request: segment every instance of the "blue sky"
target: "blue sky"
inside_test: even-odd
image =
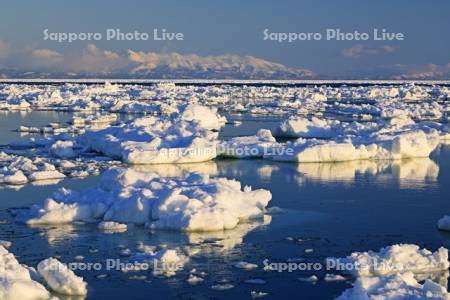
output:
[[[0,41],[9,48],[9,56],[3,55],[3,65],[10,67],[20,64],[20,57],[10,53],[22,49],[49,49],[61,54],[70,56],[82,52],[90,42],[77,41],[69,44],[43,40],[43,31],[46,27],[53,32],[103,32],[108,28],[118,28],[124,31],[137,30],[150,33],[155,28],[164,28],[171,31],[184,33],[184,40],[174,42],[152,41],[97,41],[93,43],[99,48],[123,54],[129,49],[146,52],[176,52],[184,54],[213,55],[234,54],[242,56],[249,55],[292,67],[309,69],[322,76],[343,77],[351,75],[362,76],[366,74],[388,75],[401,68],[403,72],[446,71],[450,62],[449,52],[450,44],[450,1],[396,0],[374,0],[274,1],[261,0],[237,1],[208,1],[204,0],[182,1],[121,1],[117,0],[65,1],[56,0],[40,1],[3,0],[0,15]],[[273,32],[323,32],[328,28],[340,28],[344,31],[372,32],[373,28],[385,28],[389,31],[405,33],[405,41],[299,41],[291,43],[280,43],[263,40],[263,31],[266,27]]]

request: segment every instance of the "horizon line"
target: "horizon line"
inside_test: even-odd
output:
[[[124,83],[137,84],[153,84],[164,83],[187,84],[265,84],[281,84],[285,85],[308,84],[317,84],[321,85],[326,84],[396,84],[425,84],[423,85],[433,84],[450,85],[450,80],[443,80],[423,79],[419,80],[409,79],[291,79],[293,80],[285,79],[278,80],[268,79],[183,79],[129,79],[125,78],[121,79],[115,78],[0,78],[0,84],[5,83],[75,83],[103,84],[107,82],[118,84]]]

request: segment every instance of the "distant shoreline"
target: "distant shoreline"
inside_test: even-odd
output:
[[[162,83],[174,83],[178,85],[242,85],[259,86],[263,85],[280,86],[296,86],[319,85],[341,86],[342,85],[358,86],[365,85],[401,85],[406,84],[429,85],[439,85],[450,86],[450,80],[249,80],[245,79],[241,80],[227,79],[119,79],[83,78],[76,79],[56,78],[52,79],[30,78],[2,78],[0,81],[1,84],[61,84],[69,83],[78,84],[104,84],[106,81],[114,84],[127,84],[150,85]]]

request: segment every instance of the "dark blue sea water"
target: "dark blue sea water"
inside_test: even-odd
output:
[[[42,202],[61,186],[79,190],[95,185],[100,178],[67,179],[56,185],[40,186],[27,185],[17,190],[8,188],[0,188],[0,238],[13,242],[11,250],[21,262],[34,267],[41,260],[50,256],[59,257],[62,262],[73,262],[76,256],[83,256],[85,262],[103,263],[109,258],[126,259],[119,254],[125,247],[135,252],[139,244],[179,247],[192,254],[188,263],[173,278],[155,277],[150,272],[126,273],[118,271],[75,271],[88,282],[88,299],[251,299],[250,291],[262,291],[270,294],[263,299],[333,299],[351,286],[353,279],[337,282],[324,282],[325,273],[339,273],[325,270],[282,272],[263,270],[264,262],[285,262],[289,259],[302,258],[305,262],[322,263],[326,257],[347,255],[354,251],[377,250],[381,247],[398,243],[413,243],[434,251],[441,246],[450,247],[450,235],[437,230],[436,223],[439,218],[450,213],[450,146],[440,146],[432,155],[431,159],[420,159],[391,162],[359,162],[324,164],[312,164],[280,163],[261,160],[217,160],[203,166],[210,174],[238,179],[244,185],[271,190],[273,197],[270,206],[281,207],[285,212],[251,224],[243,224],[236,229],[223,233],[204,233],[152,232],[143,228],[135,228],[121,234],[105,234],[96,229],[96,224],[80,224],[32,228],[15,222],[10,209]],[[27,113],[0,113],[0,144],[6,144],[20,138],[14,130],[20,125],[42,125],[56,121],[66,122],[71,114],[48,112]],[[222,137],[253,134],[260,128],[274,128],[277,119],[246,116],[232,116],[244,122],[239,128],[229,124],[222,133]],[[187,284],[186,279],[193,268],[208,273],[204,282],[194,286]],[[232,266],[240,260],[258,264],[258,268],[249,272]],[[226,281],[234,285],[232,289],[221,291],[212,290],[211,285]],[[304,282],[297,278],[313,275],[320,277],[316,284]],[[248,284],[244,280],[262,278],[266,284]],[[129,279],[135,275],[146,275],[146,280]],[[168,166],[154,166],[156,171],[167,170]]]

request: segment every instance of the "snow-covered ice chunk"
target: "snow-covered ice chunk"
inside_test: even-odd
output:
[[[221,116],[217,114],[217,108],[213,107],[208,107],[196,104],[190,104],[185,107],[180,114],[181,119],[187,121],[193,121],[198,123],[202,127],[208,129],[214,129],[219,130],[223,126],[224,126],[226,122],[226,118]]]
[[[151,224],[151,228],[176,229],[181,229],[189,231],[210,231],[230,229],[235,228],[238,223],[247,221],[252,218],[263,216],[264,210],[271,198],[271,193],[266,190],[253,190],[247,185],[242,191],[240,182],[223,178],[212,179],[206,176],[202,177],[197,174],[188,177],[188,182],[192,180],[199,183],[192,188],[187,187],[183,188],[174,188],[152,211],[152,217],[157,220]]]
[[[61,158],[72,158],[76,156],[74,149],[73,151],[74,145],[75,144],[71,141],[63,141],[59,140],[57,141],[51,145],[50,150],[50,154],[51,154],[56,157]]]
[[[50,298],[50,294],[42,284],[32,279],[30,271],[32,269],[19,263],[13,254],[0,245],[0,299],[5,300],[15,300],[19,299],[28,300],[45,300]]]
[[[80,168],[83,166],[85,170],[94,172],[98,163],[81,162],[77,162],[77,164],[72,163],[68,165],[67,162],[61,161],[54,165],[55,161],[49,158],[37,157],[30,158],[16,155],[9,155],[0,151],[0,184],[18,185],[24,184],[30,181],[36,182],[37,181],[47,181],[61,179],[67,177],[62,173],[67,171],[67,169]]]
[[[82,277],[78,277],[75,273],[66,266],[54,258],[49,258],[40,262],[37,267],[38,273],[43,277],[45,281],[52,290],[59,293],[66,295],[87,295],[87,286],[86,282],[84,282]]]
[[[408,132],[398,134],[391,137],[383,137],[383,139],[376,139],[367,144],[353,143],[347,140],[342,142],[318,140],[314,139],[310,140],[300,138],[295,142],[276,147],[264,157],[271,159],[281,161],[310,162],[335,162],[370,159],[379,160],[389,160],[420,157],[429,157],[430,153],[439,145],[439,136],[434,132],[427,134],[421,130]]]
[[[48,224],[81,221],[103,220],[124,223],[148,224],[150,228],[183,230],[188,231],[209,231],[230,229],[249,219],[262,216],[265,208],[271,199],[271,193],[266,190],[253,190],[247,186],[243,188],[239,181],[222,178],[211,178],[207,175],[196,173],[189,174],[185,177],[177,178],[162,178],[156,173],[136,171],[132,169],[118,168],[113,168],[104,174],[99,185],[95,188],[78,193],[63,189],[56,193],[42,206],[34,206],[29,210],[18,217],[29,224]]]
[[[48,180],[61,179],[66,177],[65,175],[60,172],[56,170],[49,170],[47,171],[37,171],[30,174],[29,179],[32,181]]]
[[[98,224],[98,228],[106,232],[123,232],[127,231],[127,225],[125,224],[115,222],[107,221],[103,221]]]
[[[28,182],[28,179],[21,170],[12,171],[8,170],[4,170],[7,172],[3,173],[0,173],[0,184],[15,185],[20,185],[24,184]]]
[[[397,274],[384,277],[361,277],[357,279],[353,287],[344,291],[336,300],[348,300],[363,299],[374,300],[379,299],[394,300],[425,299],[431,299],[436,300],[441,299],[446,300],[450,299],[450,295],[444,287],[430,280],[426,280],[422,285],[414,278],[414,274],[410,272],[401,274]]]
[[[345,266],[345,272],[358,276],[381,276],[399,273],[409,272],[418,273],[426,273],[442,271],[449,269],[448,254],[448,250],[441,247],[436,252],[432,252],[426,249],[420,249],[419,246],[411,244],[399,244],[379,249],[379,252],[370,251],[366,252],[355,252],[345,258],[328,258],[327,261],[333,265]]]
[[[339,128],[340,122],[336,120],[329,120],[313,117],[310,119],[303,117],[297,116],[293,116],[281,122],[275,134],[276,136],[289,137],[293,137],[297,138],[301,137],[310,138],[316,137],[317,138],[331,138],[335,136],[340,133]]]
[[[44,206],[33,206],[30,212],[25,214],[25,215],[18,218],[21,220],[25,220],[27,224],[31,225],[46,224],[59,224],[70,223],[76,221],[93,221],[103,216],[108,207],[103,202],[83,203],[70,203],[58,202],[50,198],[45,200]]]
[[[280,147],[266,156],[268,158],[279,161],[311,162],[333,162],[368,159],[375,156],[377,152],[377,146],[375,145],[367,147],[363,145],[361,146],[356,146],[349,142],[344,142],[340,143],[333,141],[309,140],[299,139],[294,143],[289,143]]]
[[[183,163],[200,162],[211,160],[217,156],[218,133],[206,129],[195,122],[167,118],[145,117],[133,121],[127,124],[118,126],[112,126],[103,130],[93,131],[88,131],[83,135],[79,137],[79,143],[93,150],[113,158],[119,158],[128,163],[133,164]]]
[[[255,136],[237,137],[231,139],[231,140],[222,142],[219,147],[221,148],[219,152],[222,156],[238,158],[252,158],[263,157],[266,152],[276,144],[276,141],[269,130],[265,129],[260,129]]]
[[[374,122],[347,122],[314,117],[310,118],[294,116],[282,121],[277,130],[277,135],[300,138],[296,141],[280,145],[274,145],[274,149],[266,157],[278,160],[308,162],[343,161],[365,159],[397,159],[415,157],[427,157],[446,136],[445,126],[437,122],[415,122],[403,110],[399,109],[389,114],[383,110],[382,117]]]

